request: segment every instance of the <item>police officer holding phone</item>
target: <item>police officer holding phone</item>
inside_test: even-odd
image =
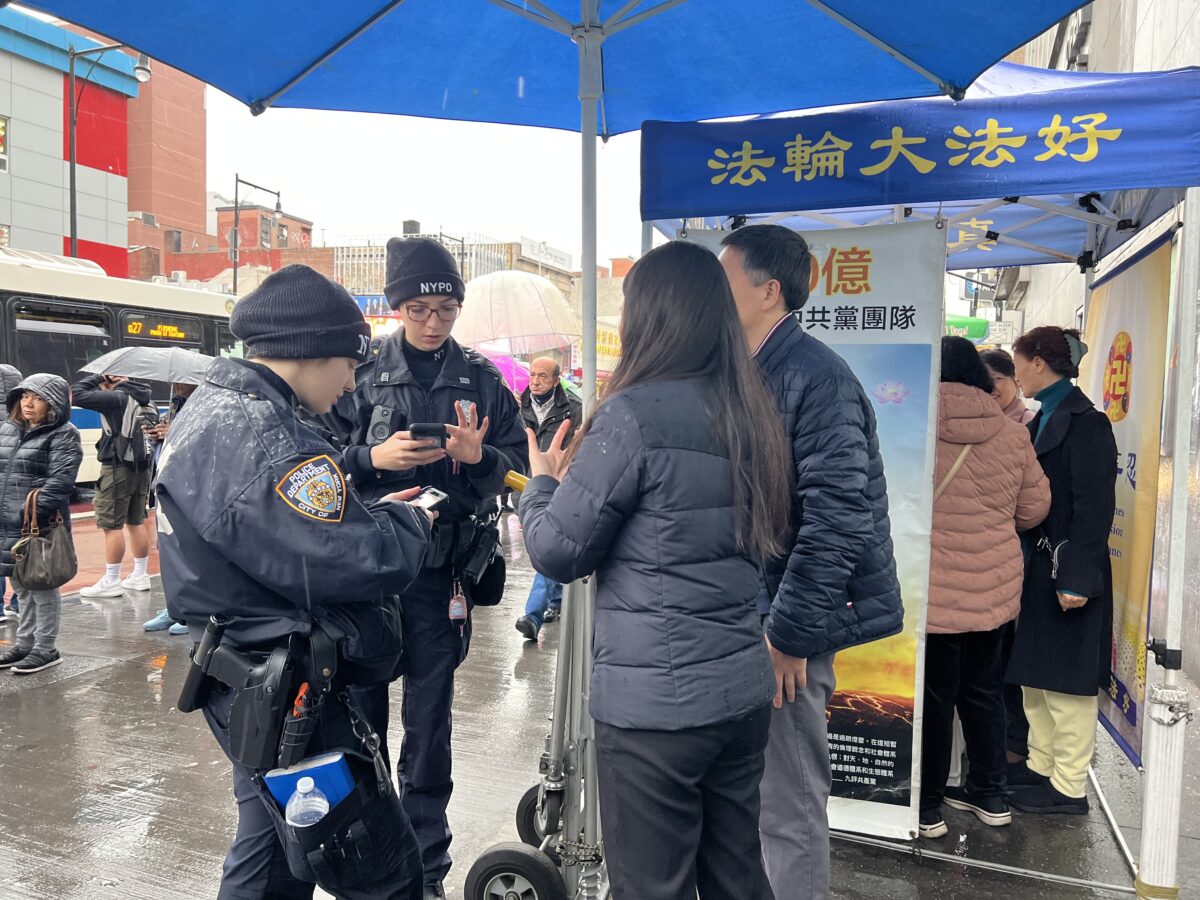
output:
[[[451,795],[451,709],[455,671],[469,647],[471,585],[462,575],[467,559],[486,556],[496,533],[484,526],[495,510],[507,471],[528,471],[527,444],[517,404],[497,368],[483,356],[456,343],[450,335],[463,306],[465,287],[454,258],[440,243],[427,238],[392,239],[387,244],[385,297],[404,323],[357,372],[354,397],[343,398],[337,409],[350,436],[344,455],[357,487],[369,499],[415,487],[433,486],[446,494],[422,573],[401,599],[405,632],[403,719],[405,736],[397,767],[405,804],[421,847],[426,897],[443,897],[441,883],[449,870],[451,833],[445,812]]]
[[[197,648],[179,705],[182,712],[201,708],[215,738],[233,763],[233,788],[239,811],[237,832],[225,862],[218,900],[272,897],[311,898],[315,878],[301,877],[284,846],[278,818],[258,787],[263,770],[288,765],[278,732],[288,719],[307,716],[303,692],[275,688],[283,681],[246,677],[257,660],[284,652],[287,667],[317,674],[305,686],[333,681],[311,710],[314,733],[298,744],[297,756],[359,748],[364,727],[383,734],[387,723],[388,688],[402,645],[398,595],[420,571],[434,515],[409,503],[417,492],[377,492],[366,503],[347,478],[343,456],[302,417],[323,414],[353,385],[354,368],[369,356],[368,327],[347,290],[307,266],[293,265],[274,273],[235,306],[229,328],[246,346],[247,359],[216,359],[206,372],[206,380],[173,421],[158,465],[159,549],[169,617],[187,622]],[[423,880],[414,833],[393,794],[392,812],[369,838],[375,848],[386,844],[393,853],[378,852],[371,871],[321,885],[347,900],[421,897]],[[241,665],[215,666],[217,656]]]

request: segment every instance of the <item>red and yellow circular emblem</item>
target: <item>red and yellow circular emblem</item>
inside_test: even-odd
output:
[[[1128,333],[1121,331],[1115,337],[1110,348],[1105,371],[1103,393],[1103,408],[1112,423],[1121,422],[1128,414],[1131,402],[1132,372],[1132,342]]]

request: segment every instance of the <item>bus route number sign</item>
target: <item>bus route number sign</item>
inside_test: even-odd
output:
[[[126,331],[128,335],[138,337],[169,341],[188,341],[188,335],[184,328],[177,324],[161,320],[155,320],[137,319],[126,322]]]

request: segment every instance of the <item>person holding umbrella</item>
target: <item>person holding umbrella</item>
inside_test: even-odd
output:
[[[126,376],[82,373],[70,390],[74,406],[100,413],[103,433],[97,447],[102,469],[95,496],[96,525],[105,535],[106,572],[96,584],[82,589],[79,594],[86,598],[113,598],[122,596],[124,590],[149,591],[151,587],[148,571],[150,536],[146,525],[152,460],[144,426],[157,423],[158,412],[151,404],[151,388],[146,384],[131,380]],[[134,566],[132,574],[122,582],[120,573],[126,550],[126,536],[133,552]]]

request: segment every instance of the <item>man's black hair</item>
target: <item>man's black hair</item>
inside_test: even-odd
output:
[[[723,246],[737,249],[740,253],[743,268],[752,283],[759,287],[771,278],[779,282],[786,307],[793,312],[802,309],[808,299],[811,264],[811,254],[804,238],[798,233],[779,225],[752,225],[739,228],[729,233],[722,241]]]

